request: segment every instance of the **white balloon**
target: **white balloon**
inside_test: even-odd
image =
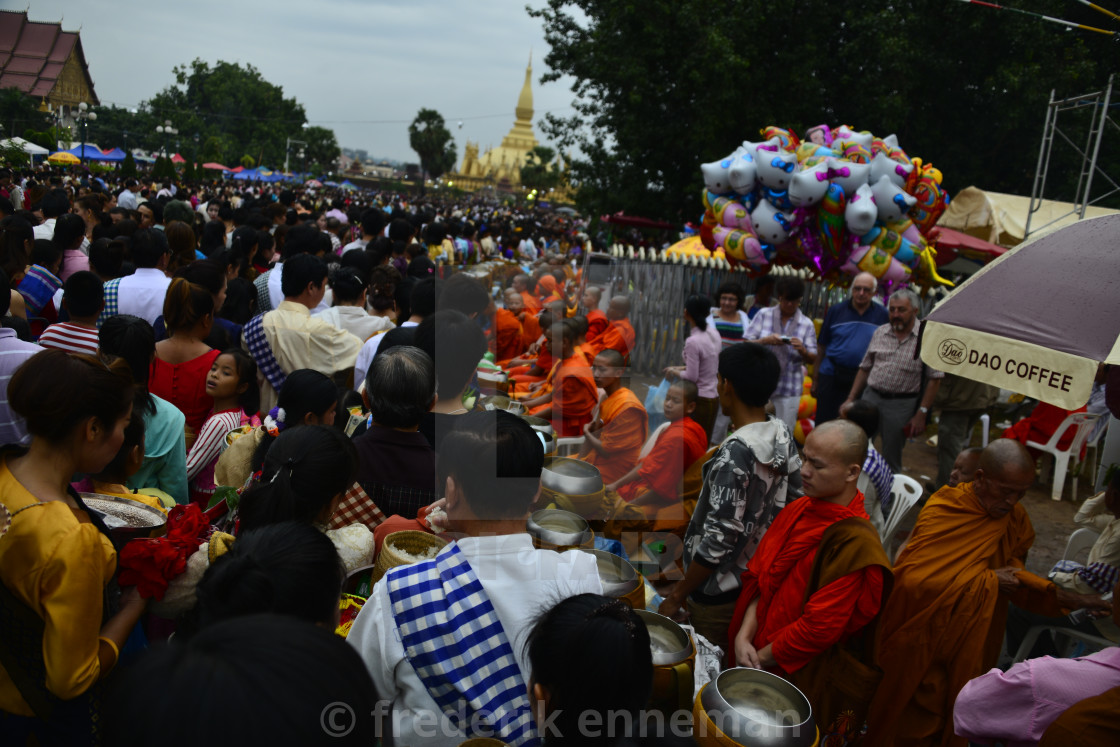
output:
[[[903,164],[892,159],[880,151],[872,158],[870,171],[869,184],[876,184],[884,175],[900,188],[905,185],[907,177],[913,170],[913,164]]]
[[[729,182],[732,189],[740,195],[747,195],[755,188],[757,181],[757,168],[754,146],[749,144],[745,144],[735,151],[733,162],[729,170]]]
[[[872,145],[874,137],[869,133],[862,133],[851,130],[847,125],[843,125],[837,129],[836,137],[844,144],[851,142],[857,143],[870,149]]]
[[[776,246],[782,243],[788,238],[791,221],[790,217],[778,210],[769,202],[765,200],[761,200],[751,215],[752,221],[755,227],[760,242]]]
[[[868,184],[870,172],[870,165],[857,163],[830,157],[827,161],[831,183],[839,184],[849,198],[854,195],[859,186]]]
[[[791,178],[788,195],[790,200],[794,206],[800,207],[813,205],[821,201],[825,195],[830,184],[828,174],[828,165],[826,161],[815,166],[795,173]]]
[[[729,171],[735,160],[735,153],[717,161],[701,164],[701,168],[706,188],[710,191],[722,195],[731,191]]]
[[[885,145],[893,149],[899,148],[898,140],[896,134],[891,134],[882,139]]]
[[[862,236],[871,230],[874,226],[878,216],[874,195],[869,185],[863,184],[858,188],[845,207],[845,223],[850,233],[854,236]]]
[[[760,147],[755,151],[755,161],[759,181],[765,186],[777,190],[787,189],[797,165],[796,155],[782,150],[770,151]]]
[[[883,176],[870,187],[874,195],[879,217],[883,221],[888,223],[899,221],[916,203],[916,199],[902,191],[888,176]]]

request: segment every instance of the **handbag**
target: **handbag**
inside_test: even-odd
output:
[[[828,528],[822,538],[814,563],[806,593],[806,603],[815,591],[842,576],[872,565],[880,565],[884,570],[884,580],[879,613],[862,629],[846,641],[834,645],[788,677],[789,681],[800,689],[812,705],[820,735],[820,744],[839,745],[858,743],[864,734],[867,715],[873,698],[883,677],[883,670],[877,665],[878,651],[878,624],[881,612],[886,603],[893,579],[889,563],[873,526],[865,519],[849,518],[836,523]],[[834,578],[822,578],[826,563],[847,550],[854,562]],[[866,549],[854,549],[854,541],[861,535],[868,539],[874,537],[878,552],[869,542]]]

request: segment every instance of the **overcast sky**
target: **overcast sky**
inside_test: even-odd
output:
[[[373,156],[416,161],[408,143],[407,126],[422,106],[442,113],[457,142],[460,163],[466,139],[497,147],[510,128],[531,49],[533,58],[534,131],[543,140],[539,122],[544,111],[568,112],[572,98],[569,81],[540,85],[546,51],[541,22],[524,12],[527,1],[539,8],[541,0],[193,0],[172,3],[161,0],[30,0],[29,18],[36,21],[62,22],[64,30],[81,30],[82,43],[98,97],[103,102],[132,107],[173,83],[172,68],[198,57],[212,63],[218,60],[253,64],[266,78],[304,105],[310,123],[334,129],[341,146],[365,149]],[[23,11],[29,0],[0,0],[0,9]]]

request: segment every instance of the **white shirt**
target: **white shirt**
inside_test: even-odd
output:
[[[528,534],[483,537],[465,537],[457,541],[459,547],[478,577],[494,608],[517,658],[525,682],[529,683],[530,669],[525,644],[532,625],[541,613],[563,599],[583,593],[603,593],[594,556],[576,551],[563,553],[535,549]],[[386,582],[382,580],[376,584],[371,595],[356,619],[347,640],[362,656],[380,697],[391,701],[392,713],[386,723],[385,744],[436,745],[452,747],[467,738],[444,723],[443,714],[410,664],[393,617]]]
[[[388,318],[371,316],[363,308],[354,306],[335,306],[319,314],[319,318],[340,329],[348,331],[364,342],[378,332],[387,331],[395,326]]]
[[[270,302],[273,309],[278,308],[285,298],[282,288],[282,272],[283,262],[278,261],[272,267],[267,280]],[[328,287],[323,300],[310,312],[314,317],[331,308],[333,301],[333,294]],[[227,235],[227,241],[231,237]]]
[[[126,189],[121,192],[117,199],[117,205],[122,208],[129,210],[134,210],[138,209],[137,195]]]
[[[340,253],[343,255],[352,250],[356,249],[360,249],[364,250],[368,245],[369,241],[362,239],[358,239],[343,246]]]
[[[353,386],[356,391],[365,379],[369,367],[378,350],[384,335],[376,334],[366,340],[358,354],[355,364],[354,371],[354,379]],[[418,322],[405,321],[399,327],[413,327],[418,326]]]
[[[33,228],[33,235],[34,239],[45,239],[49,240],[52,239],[55,231],[56,218],[49,218]]]
[[[120,279],[118,294],[118,313],[135,315],[144,319],[154,326],[157,319],[162,315],[166,293],[171,281],[162,270],[154,268],[137,268],[134,274]]]

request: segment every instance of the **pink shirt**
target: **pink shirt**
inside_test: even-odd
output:
[[[90,264],[88,256],[80,249],[68,249],[63,251],[63,258],[61,268],[59,274],[59,278],[64,282],[74,273],[80,271],[90,271]]]
[[[694,326],[685,342],[683,354],[686,369],[682,374],[682,378],[692,381],[697,385],[699,398],[715,398],[717,394],[718,357],[722,346],[720,337],[710,322],[707,329],[702,331]]]
[[[1076,659],[1055,659],[1047,656],[1018,663],[1005,672],[995,669],[968,682],[958,696],[954,710],[954,730],[957,735],[979,743],[1003,742],[1009,747],[1018,747],[1037,744],[1048,727],[1070,706],[1087,698],[1096,696],[1120,685],[1120,647],[1109,647],[1099,652]]]

